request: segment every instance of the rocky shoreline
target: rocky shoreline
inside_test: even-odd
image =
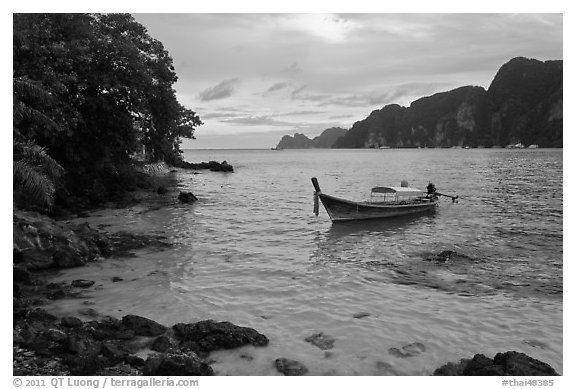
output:
[[[131,256],[133,250],[148,247],[163,249],[171,246],[164,236],[137,234],[120,231],[113,233],[94,228],[87,223],[79,223],[72,220],[56,220],[38,213],[15,210],[13,216],[13,375],[157,375],[164,376],[183,375],[194,376],[215,374],[209,352],[246,346],[265,347],[269,342],[268,338],[254,329],[225,322],[205,320],[194,323],[159,323],[144,317],[128,314],[119,319],[111,316],[100,316],[98,320],[83,320],[73,316],[57,317],[43,309],[45,302],[58,299],[82,297],[82,291],[93,286],[94,281],[79,279],[63,284],[48,283],[45,276],[54,270],[87,265],[98,260]],[[553,368],[524,354],[511,351],[498,354],[492,359],[479,354],[470,359],[448,364],[437,369],[433,375],[557,375]],[[286,375],[305,375],[309,373],[308,368],[299,362],[285,358],[278,358],[270,363],[280,373]],[[390,354],[404,358],[416,356],[425,350],[424,344],[414,343],[401,348],[388,350]],[[331,349],[335,340],[327,334],[319,333],[304,339],[323,350]],[[151,187],[148,191],[150,196],[163,196],[166,192],[161,193]],[[113,282],[123,281],[119,276]],[[87,314],[93,308],[86,307]]]

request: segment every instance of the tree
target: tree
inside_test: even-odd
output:
[[[131,156],[144,145],[153,161],[159,160],[174,161],[180,158],[179,144],[182,137],[193,137],[195,127],[202,123],[195,112],[178,104],[173,85],[177,80],[172,60],[160,42],[149,36],[145,28],[127,14],[14,14],[13,56],[15,78],[26,77],[41,84],[55,101],[43,112],[63,130],[56,133],[37,126],[23,126],[22,134],[49,149],[51,154],[67,171],[68,188],[73,195],[84,196],[96,187],[106,190],[100,199],[120,190],[133,170]]]

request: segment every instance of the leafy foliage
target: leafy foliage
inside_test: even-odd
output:
[[[124,178],[134,174],[131,156],[145,147],[149,161],[165,160],[169,162],[179,160],[181,153],[179,146],[181,137],[193,138],[195,128],[203,123],[195,112],[182,106],[177,100],[173,85],[177,80],[172,59],[161,43],[149,35],[144,27],[128,14],[14,14],[13,55],[15,80],[29,80],[42,87],[47,96],[37,95],[38,98],[49,97],[51,104],[42,104],[42,110],[32,111],[25,105],[14,105],[14,121],[19,135],[26,139],[34,139],[40,145],[50,150],[50,155],[66,169],[66,186],[71,195],[87,196],[97,188],[104,194],[92,198],[98,201],[123,190],[122,182],[129,182]]]

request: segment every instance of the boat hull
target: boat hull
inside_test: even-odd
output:
[[[341,222],[359,220],[380,219],[410,215],[427,212],[435,210],[437,204],[436,200],[417,203],[413,202],[405,204],[392,204],[394,205],[362,202],[355,202],[320,193],[318,193],[319,198],[326,210],[332,222]]]

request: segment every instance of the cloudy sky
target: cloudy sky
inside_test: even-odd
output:
[[[283,135],[302,133],[312,138],[327,128],[337,126],[348,128],[356,121],[364,119],[371,111],[393,103],[407,106],[417,98],[467,85],[488,87],[499,67],[514,57],[521,56],[542,60],[563,59],[563,14],[377,14],[164,14],[133,14],[136,20],[147,28],[150,35],[163,43],[173,59],[179,80],[175,86],[180,102],[198,113],[204,124],[196,130],[196,140],[184,142],[183,148],[269,148],[275,146]]]

